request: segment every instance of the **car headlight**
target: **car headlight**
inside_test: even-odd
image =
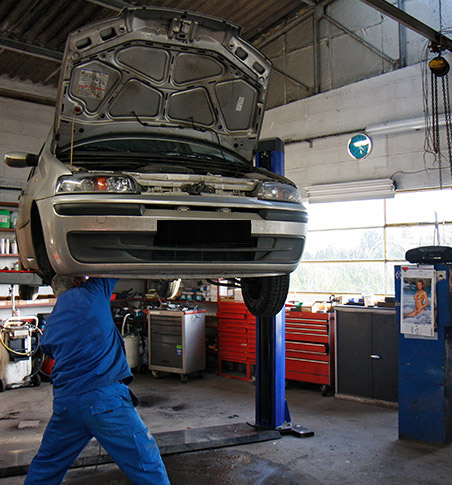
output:
[[[257,188],[254,195],[260,199],[267,200],[272,200],[284,202],[289,202],[302,204],[302,200],[301,196],[297,188],[290,185],[278,182],[262,182]]]
[[[81,192],[98,192],[131,193],[137,193],[136,183],[129,177],[120,175],[97,176],[75,175],[73,176],[61,177],[58,181],[56,189],[56,193]]]

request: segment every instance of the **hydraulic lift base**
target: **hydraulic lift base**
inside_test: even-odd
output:
[[[250,443],[276,440],[281,438],[281,434],[278,430],[258,429],[245,423],[235,424],[165,432],[152,433],[159,447],[162,456],[180,453],[206,450]],[[31,453],[21,456],[16,453],[9,459],[7,451],[4,455],[1,463],[11,462],[11,466],[0,466],[0,479],[13,476],[26,475],[32,457],[37,450]],[[112,459],[102,448],[100,454],[97,442],[92,441],[77,460],[73,464],[71,468],[78,468],[113,463]],[[18,461],[24,464],[18,465]]]
[[[275,429],[282,435],[291,434],[301,438],[305,438],[314,436],[314,432],[298,424],[286,423]]]
[[[275,431],[282,435],[286,435],[290,434],[301,438],[305,438],[314,436],[314,432],[300,425],[296,424],[295,425],[289,422],[286,422],[272,431]],[[264,431],[266,428],[256,425],[252,426],[257,430]]]

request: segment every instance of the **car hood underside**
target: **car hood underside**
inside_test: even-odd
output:
[[[101,136],[122,133],[190,138],[221,147],[248,161],[253,157],[263,116],[271,64],[263,55],[239,36],[240,29],[231,23],[192,13],[154,8],[124,9],[118,17],[90,25],[70,34],[67,42],[57,104],[54,135],[55,149],[67,148],[71,143],[78,143]]]

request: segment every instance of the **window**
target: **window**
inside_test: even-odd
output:
[[[291,292],[309,294],[318,300],[326,299],[330,294],[355,296],[364,294],[385,295],[394,295],[394,266],[405,262],[405,252],[410,248],[437,244],[444,245],[452,245],[452,189],[399,192],[393,199],[312,204],[308,205],[309,220],[307,241],[302,261],[291,277]]]

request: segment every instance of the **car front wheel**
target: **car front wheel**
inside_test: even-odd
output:
[[[249,311],[254,315],[258,317],[271,317],[277,314],[284,306],[289,289],[290,275],[283,275],[278,276],[253,278],[242,278],[241,282],[243,299]]]

